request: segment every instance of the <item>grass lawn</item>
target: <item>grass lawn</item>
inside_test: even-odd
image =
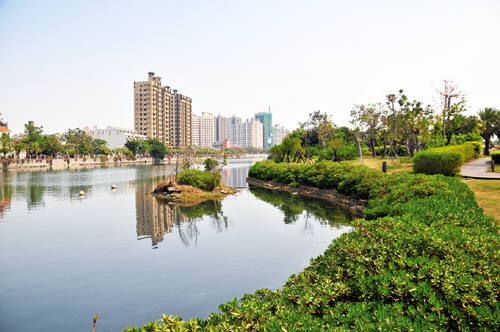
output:
[[[469,179],[461,178],[461,181],[467,184],[471,190],[475,193],[477,203],[483,210],[485,215],[495,218],[498,225],[500,225],[500,180],[491,180]]]
[[[401,171],[413,171],[412,167],[413,163],[409,162],[406,157],[400,157],[401,163],[401,167],[396,159],[392,160],[391,158],[387,159],[386,158],[380,159],[379,157],[375,158],[368,156],[363,158],[363,164],[368,167],[380,170],[382,170],[382,165],[383,161],[387,161],[387,172],[390,173]],[[355,158],[357,159],[351,160],[346,162],[358,165],[360,164],[359,158]]]

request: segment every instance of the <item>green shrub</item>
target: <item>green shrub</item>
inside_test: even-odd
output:
[[[474,159],[479,156],[482,145],[480,142],[469,142],[463,145],[450,145],[443,147],[430,149],[417,153],[413,159],[413,167],[414,173],[435,174],[442,174],[448,176],[454,176],[459,174],[462,165],[466,162]]]
[[[500,164],[500,151],[492,151],[490,155],[495,164],[495,165],[499,166]]]
[[[460,172],[463,161],[463,155],[457,152],[440,152],[429,150],[423,151],[416,154],[413,159],[413,169],[414,173],[422,173],[431,175],[434,174],[442,174],[448,176],[455,176]]]
[[[465,144],[472,144],[474,147],[475,158],[479,158],[482,153],[483,149],[483,144],[482,142],[474,141],[470,141]]]
[[[203,171],[195,169],[190,169],[192,170],[187,170],[183,172],[179,175],[178,180],[183,184],[188,185],[199,188],[203,190],[210,191],[214,189],[216,185],[220,185],[221,174],[215,174],[219,176],[216,182],[214,182],[214,174],[207,171]]]

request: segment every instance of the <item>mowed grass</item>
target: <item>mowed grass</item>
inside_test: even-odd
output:
[[[413,163],[409,162],[407,158],[400,156],[401,166],[396,159],[388,158],[390,159],[384,158],[382,159],[378,157],[377,158],[373,158],[369,156],[365,156],[367,157],[363,157],[363,165],[372,168],[382,170],[382,165],[384,161],[387,161],[387,173],[392,173],[400,171],[413,171]],[[353,163],[351,164],[360,165],[360,161],[358,157],[356,159],[344,162]]]
[[[467,184],[471,190],[475,193],[477,203],[483,210],[485,215],[495,218],[497,225],[500,225],[500,180],[491,180],[469,179],[462,178],[461,181]]]

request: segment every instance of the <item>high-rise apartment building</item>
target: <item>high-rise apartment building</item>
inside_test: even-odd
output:
[[[242,119],[233,115],[233,116],[229,118],[230,122],[230,125],[235,124],[241,123],[242,121]]]
[[[283,140],[289,132],[287,128],[278,124],[277,123],[274,127],[273,134],[273,143],[274,145],[278,145],[282,143]]]
[[[198,116],[194,114],[192,114],[192,146],[195,148],[199,148],[200,146],[200,116]]]
[[[249,119],[242,123],[231,124],[230,131],[230,140],[231,144],[235,144],[244,147],[248,147],[263,148],[263,125],[258,120],[254,119]]]
[[[216,119],[215,128],[216,126],[216,132],[215,137],[216,141],[222,142],[228,138],[229,140],[231,119],[226,117],[222,116],[219,114]]]
[[[215,119],[212,113],[202,112],[202,116],[200,118],[200,148],[211,148],[215,140]]]
[[[272,118],[272,114],[269,106],[269,111],[268,113],[264,112],[260,112],[255,114],[255,119],[259,120],[263,125],[263,140],[264,148],[269,148],[273,146],[273,131]]]
[[[155,76],[153,72],[149,72],[148,81],[134,82],[134,129],[140,134],[145,135],[151,139],[157,139],[172,148],[181,148],[192,145],[192,130],[191,128],[192,102],[191,98],[178,93],[177,90],[171,90],[169,86],[161,86],[161,77]]]

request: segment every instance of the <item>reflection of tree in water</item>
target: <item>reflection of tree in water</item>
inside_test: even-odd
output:
[[[14,192],[14,187],[11,185],[4,185],[0,186],[0,220],[4,218],[5,214],[10,208],[10,207]]]
[[[343,226],[349,225],[350,221],[357,217],[355,212],[338,204],[329,203],[318,199],[294,195],[290,193],[281,191],[275,191],[263,188],[251,187],[250,189],[251,193],[261,200],[269,203],[276,207],[283,212],[285,224],[296,223],[305,211],[304,221],[305,219],[304,232],[312,232],[312,224],[310,221],[311,217],[322,225],[328,225],[334,228],[339,228]]]
[[[187,248],[194,241],[196,247],[200,232],[197,223],[209,216],[210,224],[217,233],[227,230],[230,223],[222,211],[222,205],[220,200],[208,200],[197,203],[168,204],[168,203],[153,199],[151,202],[158,207],[152,206],[151,211],[156,211],[157,215],[151,214],[149,220],[152,216],[155,221],[147,222],[152,226],[145,228],[139,226],[139,216],[141,220],[146,217],[142,211],[137,211],[138,215],[138,236],[147,236],[152,239],[153,247],[156,248],[158,243],[163,241],[163,235],[166,233],[171,233],[176,226],[178,235],[182,242]],[[138,198],[143,199],[149,199],[144,195],[139,195]]]
[[[210,225],[215,229],[217,233],[220,233],[227,229],[229,224],[227,216],[224,216],[222,209],[222,205],[220,200],[207,200],[191,206],[180,206],[178,207],[180,214],[187,218],[187,222],[180,227],[179,228],[179,234],[185,246],[189,246],[188,238],[192,240],[195,239],[195,244],[196,246],[199,233],[197,226],[197,222],[201,220],[207,215],[210,219]],[[180,235],[184,229],[184,234]]]

